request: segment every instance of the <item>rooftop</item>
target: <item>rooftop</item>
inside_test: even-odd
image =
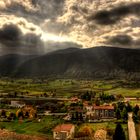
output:
[[[72,124],[60,124],[62,125],[58,125],[52,130],[56,132],[67,131],[69,132],[72,128],[74,125]]]
[[[114,110],[114,106],[111,106],[107,105],[109,106],[105,106],[101,105],[103,106],[94,106],[94,109],[99,110]]]

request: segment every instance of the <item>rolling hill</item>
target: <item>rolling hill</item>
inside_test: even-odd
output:
[[[25,61],[17,67],[14,68],[16,68],[12,74],[17,77],[52,77],[57,78],[55,77],[62,78],[92,78],[90,79],[97,78],[110,78],[123,77],[127,76],[131,74],[135,75],[135,77],[139,78],[140,74],[140,50],[138,49],[129,49],[110,47],[93,47],[95,48],[84,49],[72,48],[61,50],[60,50],[46,54],[45,55],[36,57]],[[0,72],[1,74],[1,69]]]

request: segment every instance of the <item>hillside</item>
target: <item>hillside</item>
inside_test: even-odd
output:
[[[107,78],[112,77],[110,78],[119,77],[124,77],[130,73],[135,75],[135,77],[139,78],[140,74],[140,50],[138,49],[127,49],[111,47],[94,47],[96,48],[82,49],[74,49],[74,48],[56,51],[36,58],[31,59],[25,62],[21,65],[18,68],[14,74],[17,77],[46,77],[73,78]]]
[[[13,73],[17,70],[20,65],[26,61],[28,61],[28,60],[33,58],[37,56],[29,55],[23,55],[11,54],[7,54],[9,55],[0,56],[0,75],[3,76],[9,76],[13,75]]]

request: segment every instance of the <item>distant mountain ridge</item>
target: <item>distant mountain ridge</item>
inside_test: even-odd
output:
[[[41,56],[33,57],[28,56],[28,59],[23,57],[24,56],[18,56],[19,58],[11,56],[10,60],[8,59],[4,59],[5,55],[4,57],[0,56],[0,74],[3,75],[3,72],[2,67],[6,69],[7,68],[9,67],[5,67],[3,61],[2,62],[3,58],[5,63],[5,64],[10,63],[12,66],[12,71],[4,73],[4,76],[12,76],[10,75],[17,77],[42,77],[46,78],[51,77],[57,78],[55,77],[64,78],[88,78],[95,79],[93,78],[116,77],[125,77],[127,73],[131,74],[135,74],[135,76],[139,77],[140,75],[140,50],[138,49],[129,49],[110,47],[93,47],[95,48],[82,49],[76,48],[72,48],[61,50],[55,51]],[[14,66],[12,65],[11,60],[14,60]],[[17,61],[13,59],[18,59],[21,61]]]

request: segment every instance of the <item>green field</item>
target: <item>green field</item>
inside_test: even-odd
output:
[[[15,91],[19,93],[23,92],[24,93],[28,92],[28,95],[39,95],[45,93],[49,94],[48,95],[53,92],[54,93],[55,91],[56,96],[61,97],[69,97],[87,91],[87,90],[90,91],[90,90],[98,92],[103,91],[106,93],[113,94],[118,95],[116,94],[121,94],[124,96],[133,96],[140,97],[140,85],[138,82],[121,80],[104,81],[100,81],[76,80],[69,79],[65,80],[63,79],[57,80],[46,80],[38,81],[30,79],[26,79],[10,80],[1,79],[0,82],[0,92],[3,93],[9,93],[15,92]]]
[[[120,87],[110,90],[108,90],[107,93],[118,95],[116,94],[122,94],[124,96],[133,96],[140,97],[140,88],[132,89],[134,88],[121,88]]]
[[[50,117],[46,117],[42,119],[41,122],[33,121],[23,120],[23,121],[21,124],[18,120],[11,122],[0,122],[0,127],[4,127],[4,128],[17,133],[22,134],[26,134],[40,136],[45,136],[51,138],[52,136],[52,129],[58,124],[64,123],[63,122],[61,119],[57,118]],[[107,130],[108,129],[112,130],[114,132],[116,125],[114,122],[102,122],[100,123],[83,123],[83,124],[79,126],[78,124],[77,128],[80,130],[83,126],[87,126],[89,127],[95,132],[96,130],[103,129]],[[122,126],[126,134],[126,137],[128,137],[127,126],[127,124],[122,124]]]
[[[26,134],[42,136],[46,136],[48,137],[52,135],[52,129],[58,124],[60,124],[64,122],[58,118],[48,117],[42,117],[44,118],[40,121],[42,122],[37,122],[37,120],[31,121],[27,120],[23,120],[23,122],[18,122],[20,121],[16,120],[12,122],[0,122],[0,127],[2,127],[11,131],[12,131],[22,134]]]
[[[81,95],[81,93],[84,93],[88,91],[95,91],[97,96],[103,91],[108,94],[113,94],[115,95],[120,94],[124,96],[140,97],[140,83],[133,81],[118,80],[104,81],[81,80],[74,80],[70,79],[64,80],[65,79],[53,80],[44,80],[22,79],[14,80],[8,79],[1,79],[0,82],[0,95],[8,94],[9,93],[13,94],[16,92],[20,95],[25,96],[23,95],[34,96],[40,96],[45,93],[49,95],[49,96],[53,93],[55,93],[55,97],[70,97],[76,95]],[[52,117],[43,117],[40,123],[36,120],[31,121],[25,120],[21,123],[17,120],[16,120],[12,122],[0,122],[0,127],[3,128],[23,134],[38,135],[46,136],[51,137],[52,135],[52,129],[58,124],[64,123],[63,122],[63,120],[59,118],[54,117],[50,116]],[[88,125],[89,126],[95,131],[99,129],[109,129],[114,130],[116,126],[117,125],[113,122],[105,122],[101,123],[90,123],[82,124],[81,127],[84,125]],[[123,127],[125,131],[127,137],[127,124],[122,124]],[[136,103],[140,105],[140,101],[131,101],[131,104],[135,105]],[[15,112],[15,110],[12,111]]]

